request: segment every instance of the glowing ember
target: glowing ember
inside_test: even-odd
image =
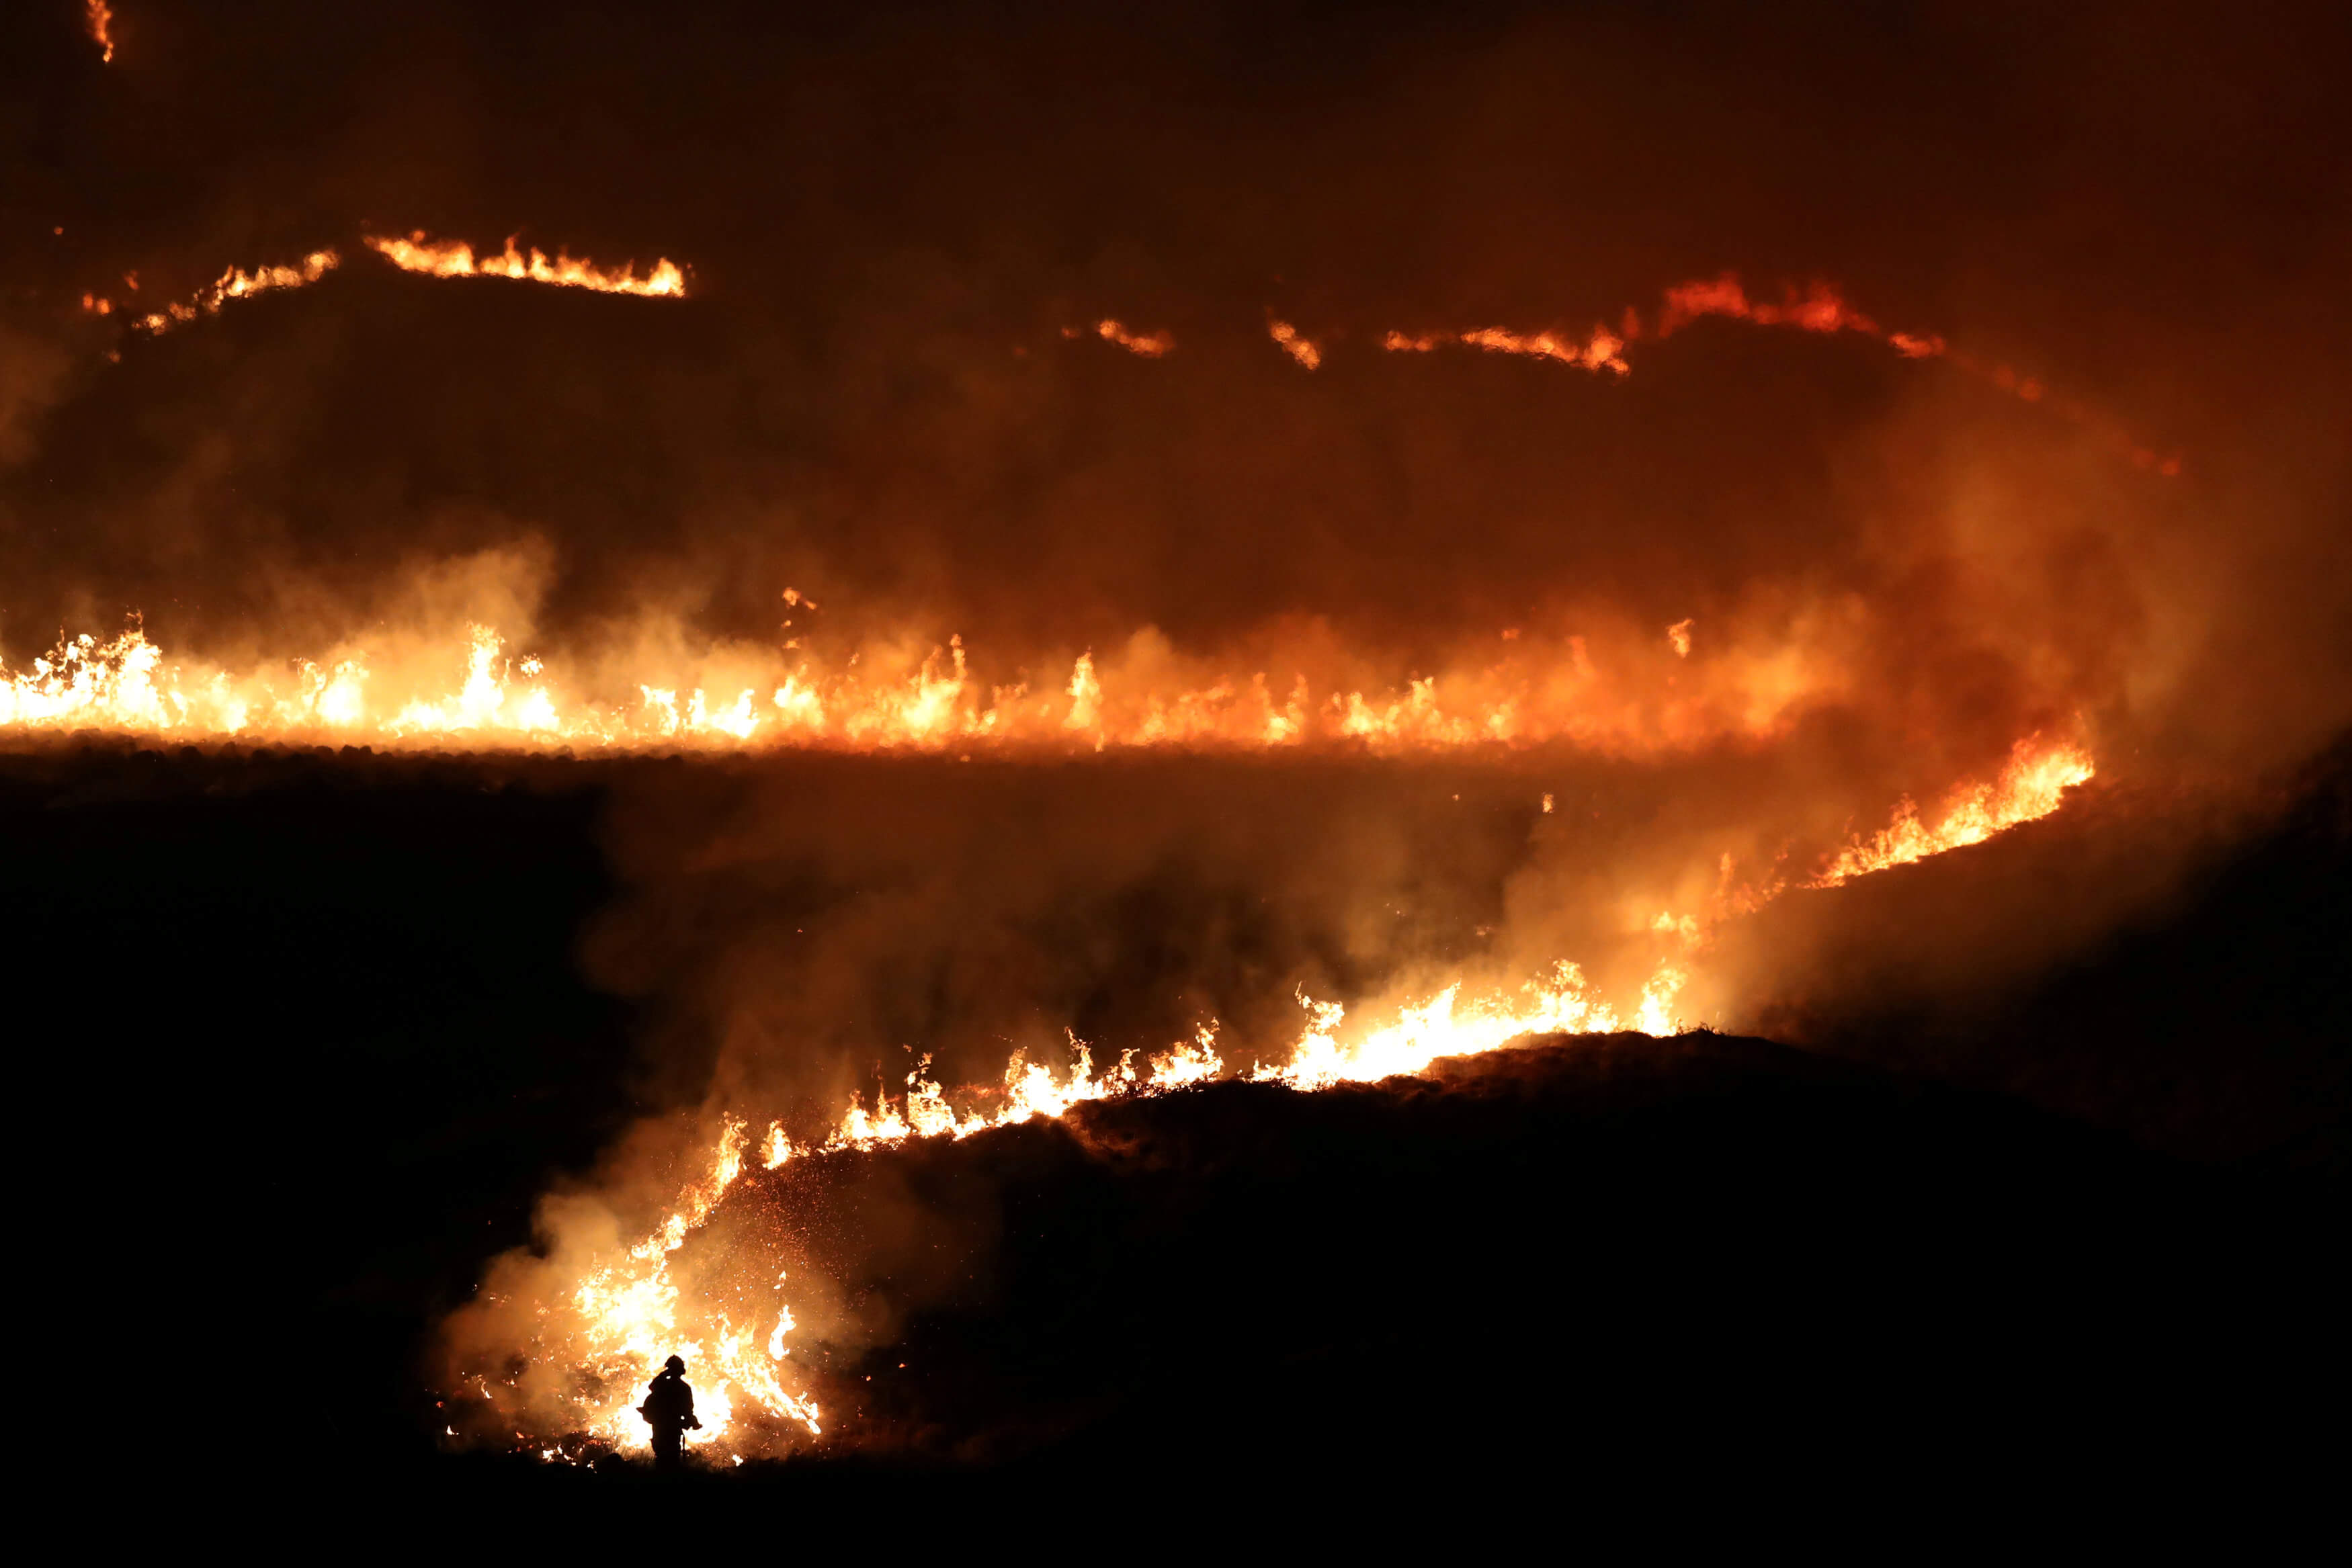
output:
[[[1274,320],[1269,323],[1269,336],[1302,368],[1312,371],[1318,368],[1321,361],[1321,351],[1317,344],[1300,335],[1295,326],[1286,321]]]
[[[1164,330],[1143,333],[1133,332],[1117,319],[1106,319],[1097,322],[1093,329],[1099,338],[1144,358],[1157,359],[1170,352],[1175,345],[1172,335]],[[1072,338],[1079,335],[1076,329],[1065,329],[1064,337]]]
[[[1456,333],[1412,336],[1391,330],[1384,338],[1383,346],[1391,351],[1426,352],[1446,342],[1456,342],[1489,351],[1552,361],[1594,371],[1605,369],[1622,376],[1631,369],[1622,357],[1625,340],[1605,328],[1596,328],[1583,342],[1547,331],[1524,335],[1499,328],[1486,328]]]
[[[684,270],[666,258],[657,260],[647,277],[637,277],[634,263],[616,268],[601,268],[561,252],[551,259],[535,246],[526,255],[517,248],[517,236],[508,236],[503,252],[477,256],[471,246],[462,241],[434,241],[421,229],[404,238],[367,237],[364,243],[400,268],[437,277],[496,277],[615,294],[651,298],[681,298],[687,293]]]
[[[1727,272],[1716,279],[1682,285],[1667,289],[1656,335],[1662,338],[1702,317],[1722,316],[1762,325],[1789,326],[1813,332],[1854,331],[1877,338],[1886,336],[1875,323],[1849,306],[1831,285],[1816,279],[1802,294],[1790,287],[1780,305],[1749,301],[1737,275]],[[1910,344],[1924,345],[1925,340],[1909,339]]]

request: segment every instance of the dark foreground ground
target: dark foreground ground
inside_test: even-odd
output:
[[[118,1478],[142,1514],[191,1521],[302,1499],[388,1523],[713,1516],[791,1529],[791,1542],[1117,1513],[1164,1531],[1278,1511],[1297,1522],[1509,1521],[1565,1529],[1591,1510],[1645,1511],[1659,1538],[1760,1516],[1837,1518],[1895,1496],[1967,1514],[2037,1499],[2206,1498],[2251,1481],[2259,1513],[2316,1496],[2340,1471],[2344,1128],[2346,841],[2340,768],[2165,925],[2117,938],[1983,1028],[2069,1032],[2067,1049],[2127,1076],[2131,1039],[2098,1039],[2102,987],[2122,1019],[2199,1008],[2216,983],[2291,994],[2306,1106],[2294,1135],[2229,1160],[2193,1160],[2001,1093],[1874,1064],[1853,1038],[1839,1060],[1733,1037],[1572,1042],[1454,1066],[1435,1079],[1306,1096],[1238,1083],[795,1178],[845,1232],[878,1186],[975,1224],[968,1283],[907,1290],[903,1334],[843,1372],[874,1387],[836,1457],[656,1485],[623,1466],[594,1474],[437,1450],[419,1347],[494,1253],[526,1242],[537,1194],[590,1163],[664,1087],[632,1052],[637,1018],[579,977],[577,933],[612,894],[595,827],[606,782],[596,769],[96,750],[0,756],[0,936],[17,1071],[19,1297],[31,1306],[18,1386],[64,1389],[50,1457]],[[2163,1071],[2243,1076],[2245,1051],[2221,1039],[2201,1058],[2172,1040]],[[2229,937],[2221,975],[2191,960],[2209,927]]]

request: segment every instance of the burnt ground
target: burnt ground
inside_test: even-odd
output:
[[[1989,1015],[1976,1061],[1998,1064],[2032,1038],[2127,1080],[2150,1019],[2198,1019],[2211,1038],[2163,1030],[2168,1107],[2195,1103],[2198,1072],[2233,1083],[2271,1060],[2215,1021],[2213,987],[2265,996],[2294,1021],[2302,1128],[2261,1149],[2200,1160],[1997,1090],[1997,1071],[1938,1074],[1850,1030],[1832,1057],[1736,1037],[1575,1043],[1460,1065],[1433,1080],[1303,1096],[1237,1083],[799,1177],[851,1228],[866,1182],[991,1218],[984,1267],[906,1301],[900,1339],[866,1358],[875,1394],[837,1456],[647,1490],[648,1478],[439,1454],[418,1359],[425,1333],[498,1252],[528,1241],[532,1200],[671,1091],[635,1053],[640,1019],[581,977],[578,934],[613,894],[598,833],[608,767],[80,747],[0,756],[0,901],[21,1127],[18,1234],[31,1238],[29,1353],[75,1403],[55,1448],[92,1469],[135,1463],[139,1491],[187,1517],[321,1485],[427,1517],[686,1506],[862,1531],[1023,1516],[1026,1499],[1134,1511],[1167,1529],[1275,1509],[1302,1519],[1568,1519],[1591,1509],[1648,1509],[1660,1533],[1755,1515],[1847,1512],[1864,1498],[1928,1496],[1952,1510],[2152,1484],[2209,1500],[2222,1471],[2285,1503],[2321,1483],[2343,1392],[2341,1345],[2347,850],[2341,765],[2161,925],[2137,926]]]

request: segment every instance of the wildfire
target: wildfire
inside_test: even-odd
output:
[[[1894,821],[1866,841],[1858,838],[1849,842],[1808,886],[1831,887],[1860,875],[1916,862],[1928,856],[1981,841],[2011,827],[2044,816],[2055,810],[2064,790],[2095,776],[2092,757],[2074,746],[2044,747],[2038,737],[2018,742],[2002,774],[1993,782],[1963,786],[1948,802],[1936,826],[1928,827],[1908,798],[1900,802]]]
[[[752,1411],[821,1437],[820,1410],[811,1396],[784,1386],[793,1313],[781,1300],[765,1339],[711,1294],[709,1305],[687,1302],[669,1271],[669,1259],[710,1217],[743,1170],[749,1145],[743,1121],[725,1118],[709,1173],[689,1185],[670,1214],[645,1239],[591,1268],[565,1299],[541,1305],[536,1391],[568,1390],[558,1402],[572,1430],[623,1450],[647,1447],[647,1431],[631,1406],[667,1354],[681,1354],[697,1371],[702,1428],[688,1440],[737,1458],[769,1441],[742,1425]],[[1661,953],[1637,998],[1622,1009],[1598,995],[1578,966],[1565,961],[1515,991],[1451,984],[1433,994],[1377,1010],[1370,1027],[1354,1027],[1344,1006],[1299,996],[1306,1020],[1284,1056],[1237,1074],[1304,1092],[1426,1071],[1438,1060],[1493,1052],[1534,1036],[1630,1032],[1664,1037],[1681,1026],[1673,1010],[1706,942],[1706,926],[1695,916],[1662,910],[1645,927]],[[995,1089],[950,1097],[920,1058],[896,1097],[878,1088],[870,1104],[856,1099],[823,1139],[797,1144],[781,1122],[771,1123],[758,1150],[766,1169],[824,1155],[848,1157],[918,1139],[962,1138],[1104,1100],[1173,1092],[1231,1075],[1212,1021],[1186,1040],[1139,1064],[1134,1051],[1097,1071],[1089,1046],[1070,1034],[1071,1065],[1060,1074],[1016,1051]],[[2064,789],[2093,776],[2092,758],[2077,747],[2027,738],[1996,781],[1961,787],[1937,829],[1925,830],[1906,800],[1886,831],[1841,850],[1807,886],[1825,886],[1972,842],[2056,810]],[[1751,909],[1787,888],[1779,883],[1726,914]],[[502,1431],[531,1417],[517,1408],[501,1407]],[[538,1449],[548,1458],[577,1458],[559,1443]]]
[[[1713,278],[1690,281],[1665,288],[1649,331],[1639,310],[1627,307],[1615,329],[1597,325],[1584,337],[1553,331],[1519,332],[1496,326],[1463,331],[1385,332],[1381,344],[1391,352],[1425,353],[1443,346],[1456,344],[1624,376],[1631,371],[1625,352],[1639,340],[1664,340],[1702,319],[1717,318],[1816,333],[1852,333],[1886,344],[1906,360],[1937,359],[2026,403],[2044,404],[2060,416],[2091,432],[2102,444],[2137,465],[2172,479],[2181,473],[2183,460],[2177,455],[2161,456],[2084,404],[2070,399],[2051,399],[2043,381],[2000,363],[1988,364],[1952,348],[1940,334],[1887,329],[1846,301],[1836,287],[1817,278],[1802,289],[1785,286],[1779,302],[1752,298],[1736,273],[1726,272]]]
[[[114,56],[114,45],[110,36],[111,10],[106,0],[86,0],[86,24],[91,39],[100,47],[102,63],[110,63]]]
[[[1062,676],[992,685],[976,674],[960,636],[915,658],[906,639],[853,649],[843,662],[822,662],[794,638],[773,649],[730,644],[590,692],[581,677],[534,656],[517,656],[494,627],[389,641],[380,653],[349,643],[315,658],[233,670],[171,656],[137,626],[107,642],[87,633],[66,640],[19,672],[0,664],[0,733],[91,731],[197,742],[357,744],[415,749],[460,745],[475,749],[815,747],[840,750],[1058,747],[1266,749],[1336,744],[1396,751],[1566,744],[1613,755],[1654,755],[1777,733],[1807,706],[1834,698],[1851,685],[1834,646],[1727,644],[1708,659],[1691,658],[1685,624],[1675,630],[1675,671],[1634,642],[1515,639],[1500,661],[1481,646],[1444,669],[1390,688],[1348,678],[1374,661],[1324,646],[1298,648],[1285,677],[1214,659],[1181,659],[1149,632],[1108,658],[1083,652]],[[608,672],[613,662],[592,654],[577,667]],[[1251,656],[1291,660],[1278,643]]]
[[[502,252],[477,256],[472,246],[463,241],[435,241],[420,229],[405,238],[367,236],[363,243],[400,268],[437,277],[497,277],[615,294],[651,298],[681,298],[687,293],[684,269],[666,258],[658,259],[646,277],[636,277],[634,262],[618,268],[601,268],[560,251],[552,260],[535,246],[526,255],[517,248],[517,236],[509,235]]]
[[[686,1435],[690,1445],[737,1457],[761,1441],[742,1427],[750,1409],[822,1437],[821,1408],[812,1396],[784,1385],[793,1318],[789,1303],[777,1302],[773,1327],[764,1337],[720,1306],[698,1316],[670,1273],[670,1257],[706,1223],[743,1169],[748,1145],[744,1122],[725,1118],[709,1172],[691,1184],[653,1233],[590,1270],[563,1300],[546,1304],[534,1364],[569,1391],[570,1431],[622,1452],[646,1449],[650,1435],[633,1407],[667,1355],[680,1354],[695,1371],[700,1429]],[[1286,1062],[1259,1066],[1247,1076],[1307,1092],[1424,1070],[1434,1059],[1493,1051],[1534,1032],[1607,1032],[1625,1026],[1658,1035],[1672,1031],[1663,1010],[1682,981],[1678,971],[1663,966],[1630,1023],[1591,998],[1576,966],[1562,964],[1548,982],[1528,986],[1517,998],[1496,996],[1464,1003],[1458,984],[1345,1045],[1340,1041],[1345,1009],[1300,998],[1308,1019]],[[872,1107],[855,1101],[829,1136],[810,1145],[795,1144],[780,1123],[771,1124],[759,1150],[767,1169],[818,1155],[854,1155],[922,1138],[961,1138],[1037,1116],[1058,1117],[1085,1102],[1178,1092],[1226,1075],[1213,1024],[1139,1067],[1130,1051],[1109,1071],[1097,1073],[1088,1047],[1071,1037],[1074,1065],[1061,1075],[1017,1052],[1008,1064],[993,1109],[957,1108],[919,1060],[898,1098],[877,1090]],[[523,1437],[547,1459],[570,1458],[562,1444]],[[496,1406],[500,1396],[481,1381],[480,1392]]]
[[[1888,330],[1848,303],[1832,285],[1817,279],[1802,289],[1785,287],[1780,302],[1752,299],[1736,274],[1668,287],[1648,330],[1639,309],[1627,307],[1615,328],[1598,324],[1583,335],[1549,329],[1521,331],[1498,326],[1413,333],[1388,329],[1381,341],[1390,352],[1425,353],[1452,344],[1620,376],[1631,374],[1630,350],[1645,337],[1662,340],[1701,319],[1718,318],[1818,333],[1852,332],[1884,343],[1906,359],[1937,359],[2027,403],[2042,403],[2136,465],[2171,479],[2183,469],[2179,455],[2161,455],[2075,400],[2052,397],[2042,379],[1952,350],[1939,334]],[[437,277],[496,277],[643,298],[684,298],[686,270],[663,257],[641,278],[633,264],[604,269],[560,251],[552,259],[536,246],[525,253],[510,235],[500,252],[478,255],[467,241],[436,241],[419,229],[404,237],[364,236],[363,244],[401,269]],[[232,269],[194,299],[138,319],[134,325],[154,333],[217,311],[224,300],[316,281],[339,260],[332,248],[321,248],[296,267],[263,267],[250,274]],[[1064,327],[1065,340],[1091,335],[1144,359],[1163,359],[1176,345],[1169,330],[1137,331],[1115,318],[1103,318],[1087,329]],[[1267,334],[1298,366],[1313,371],[1323,364],[1324,349],[1289,322],[1268,316]],[[82,310],[104,317],[116,308],[111,299],[85,292]],[[106,8],[92,0],[92,26],[99,29]]]
[[[268,291],[289,289],[317,282],[340,264],[340,257],[332,248],[323,248],[306,256],[299,265],[266,266],[248,273],[233,267],[187,301],[173,302],[136,320],[135,326],[150,333],[158,334],[205,316],[216,315],[226,303]],[[85,299],[85,308],[105,315],[109,308],[108,301]]]

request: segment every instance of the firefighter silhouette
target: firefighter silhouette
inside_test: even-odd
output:
[[[702,1426],[694,1412],[692,1388],[684,1379],[685,1363],[675,1354],[667,1359],[664,1370],[650,1382],[647,1396],[637,1411],[652,1427],[652,1444],[657,1470],[674,1470],[680,1466],[683,1431]]]

